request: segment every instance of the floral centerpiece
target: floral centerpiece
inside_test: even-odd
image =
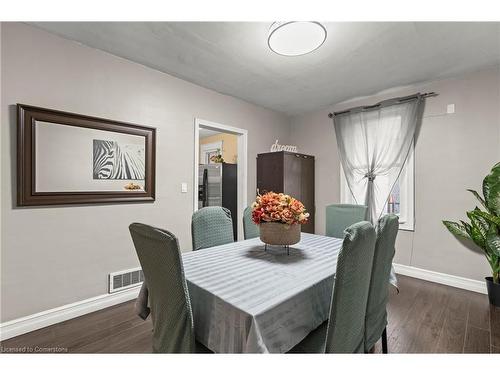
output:
[[[301,224],[307,223],[309,214],[303,204],[298,200],[288,195],[281,193],[269,192],[262,195],[258,195],[255,202],[252,205],[252,219],[254,223],[260,226],[260,238],[265,244],[274,245],[282,245],[286,246],[300,242]]]

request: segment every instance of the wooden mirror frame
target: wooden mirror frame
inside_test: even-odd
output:
[[[17,206],[63,205],[69,204],[115,203],[122,202],[151,202],[155,200],[155,157],[156,129],[148,127],[105,119],[25,105],[17,103]],[[145,137],[145,169],[144,190],[138,191],[89,191],[67,192],[37,192],[35,183],[36,161],[35,144],[36,146],[35,133],[36,121],[41,121],[85,128],[115,132]]]

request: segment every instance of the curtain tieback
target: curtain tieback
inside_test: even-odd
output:
[[[368,178],[368,181],[373,182],[375,180],[376,176],[374,173],[370,172],[369,172],[364,175],[364,178]]]

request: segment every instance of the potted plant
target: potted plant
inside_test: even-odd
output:
[[[306,223],[309,216],[303,204],[298,200],[288,195],[281,193],[267,192],[269,193],[257,196],[256,200],[252,205],[252,219],[254,223],[260,226],[260,240],[266,244],[287,246],[300,242],[301,225]]]
[[[500,236],[499,232],[500,224],[500,163],[497,163],[492,169],[490,173],[484,178],[482,188],[484,197],[474,190],[468,189],[480,202],[484,210],[477,207],[474,210],[466,212],[470,222],[460,221],[460,223],[448,221],[443,221],[443,223],[448,229],[453,234],[473,241],[484,253],[492,269],[492,277],[486,277],[487,289],[490,303],[496,306],[500,306]]]
[[[213,155],[210,157],[210,161],[214,163],[224,163],[224,161],[223,157],[221,153],[221,149],[218,148],[216,151],[217,151],[217,154]]]

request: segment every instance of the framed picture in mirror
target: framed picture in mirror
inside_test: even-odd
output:
[[[17,109],[18,120],[17,159],[17,206],[135,202],[146,202],[155,200],[155,144],[156,132],[154,128],[106,119],[18,104]]]

